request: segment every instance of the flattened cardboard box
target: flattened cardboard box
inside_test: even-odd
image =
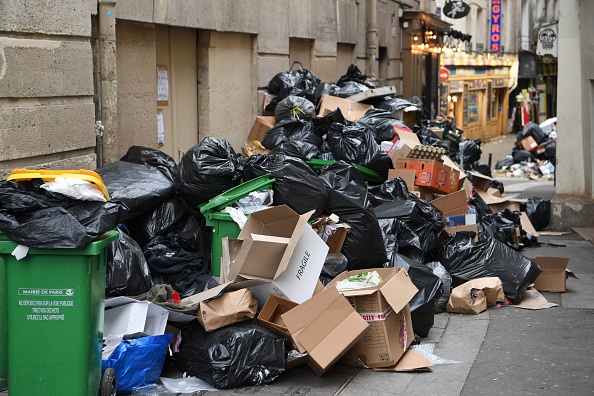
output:
[[[414,339],[414,333],[408,302],[418,291],[403,268],[374,268],[370,269],[345,272],[336,277],[327,287],[335,287],[339,281],[366,271],[377,271],[383,280],[378,286],[355,290],[341,291],[355,309],[370,325],[363,337],[356,345],[347,352],[342,360],[345,364],[357,367],[368,367],[373,368],[394,366],[403,355]]]
[[[354,345],[360,340],[369,326],[353,308],[346,299],[339,294],[335,287],[327,287],[321,292],[302,304],[292,309],[281,316],[289,331],[299,352],[308,354],[307,363],[317,375],[321,376],[328,370]]]
[[[261,307],[263,306],[270,295],[274,294],[298,303],[304,302],[313,295],[329,248],[307,222],[313,211],[299,215],[284,204],[250,214],[245,225],[237,239],[229,239],[223,243],[222,282],[228,281],[235,282],[229,287],[234,289],[249,288]]]
[[[578,279],[576,275],[572,271],[567,269],[569,258],[555,257],[545,257],[539,256],[531,260],[540,266],[541,272],[534,283],[534,288],[539,291],[558,292],[566,292],[566,281],[567,277],[571,277]]]

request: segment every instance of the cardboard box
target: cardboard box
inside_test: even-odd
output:
[[[443,214],[444,218],[448,216],[463,214],[468,214],[468,203],[466,193],[464,190],[460,190],[441,197],[435,199],[430,202],[433,206],[440,210]]]
[[[566,292],[566,281],[567,277],[577,278],[573,272],[567,269],[569,258],[553,257],[544,257],[540,256],[530,260],[532,260],[541,267],[541,272],[534,283],[534,288],[539,291],[558,292]]]
[[[355,309],[370,325],[363,337],[355,346],[346,353],[343,359],[346,364],[358,367],[386,367],[395,365],[414,339],[414,335],[408,302],[418,291],[405,270],[398,268],[375,268],[371,269],[345,272],[336,277],[327,287],[335,287],[338,282],[347,278],[365,271],[377,271],[383,279],[378,286],[355,290],[341,291]]]
[[[520,141],[520,144],[523,149],[528,151],[532,151],[532,150],[537,148],[538,144],[534,139],[532,136],[528,136]]]
[[[369,109],[373,108],[373,106],[329,95],[323,95],[319,103],[319,109],[318,116],[324,116],[333,112],[339,107],[345,119],[351,121],[356,121],[364,115]]]
[[[276,125],[277,121],[274,116],[257,116],[254,122],[251,130],[248,136],[247,141],[251,141],[256,140],[262,142],[266,133]]]
[[[416,170],[394,169],[388,169],[388,179],[400,177],[404,180],[407,186],[409,192],[415,195],[421,199],[426,200],[434,194],[431,191],[431,190],[421,187],[415,185]]]
[[[489,189],[493,180],[493,178],[489,177],[478,172],[470,171],[469,174],[472,175],[472,183],[476,189],[485,192]]]
[[[105,302],[104,323],[103,338],[114,336],[121,335],[141,334],[148,335],[163,335],[167,323],[169,311],[159,306],[148,301],[140,301],[127,297],[121,296],[108,299]]]
[[[445,217],[446,228],[476,224],[477,219],[476,214],[472,213],[473,214],[465,214],[453,215]]]
[[[524,199],[519,199],[512,197],[497,197],[490,194],[485,191],[479,190],[477,188],[477,193],[485,203],[489,206],[493,213],[496,213],[501,210],[509,209],[512,211],[520,211],[520,203],[527,201]]]
[[[348,232],[350,232],[350,226],[342,223],[337,224],[328,224],[323,227],[323,235],[327,236],[327,239],[325,241],[329,248],[328,253],[340,253]]]
[[[436,192],[448,194],[458,190],[458,185],[459,173],[451,168],[438,161],[432,160],[410,159],[400,159],[395,162],[395,169],[416,170],[415,183],[416,186],[428,188]]]
[[[307,223],[313,211],[300,215],[284,204],[250,214],[245,225],[237,239],[230,239],[223,244],[222,282],[233,281],[231,288],[248,288],[262,307],[270,295],[274,294],[301,304],[312,296],[319,278],[329,247]]]
[[[369,326],[353,308],[346,299],[339,294],[335,287],[327,287],[321,292],[302,304],[281,315],[282,319],[287,327],[299,352],[308,354],[307,363],[317,375],[321,376],[328,370],[361,339]]]
[[[262,326],[286,338],[290,339],[290,333],[282,318],[282,314],[283,314],[300,305],[294,302],[272,294],[265,303],[257,317],[258,323]]]

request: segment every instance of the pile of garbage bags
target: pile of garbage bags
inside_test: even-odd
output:
[[[532,122],[527,123],[521,130],[517,132],[515,145],[511,153],[497,161],[494,169],[499,172],[519,177],[524,176],[535,178],[553,177],[556,164],[556,141],[557,135],[556,126],[556,118],[548,120],[541,124],[544,128]]]
[[[309,71],[302,68],[277,74],[268,84],[268,93],[275,95],[265,108],[277,118],[277,124],[267,132],[261,144],[271,152],[247,156],[239,155],[228,141],[208,137],[187,151],[178,163],[159,150],[135,145],[120,160],[97,169],[111,198],[105,202],[81,201],[42,189],[43,181],[36,179],[25,182],[4,182],[0,184],[0,231],[15,241],[29,247],[58,248],[80,248],[109,230],[118,228],[121,236],[108,247],[106,296],[141,296],[165,284],[158,302],[155,294],[153,301],[170,308],[183,299],[218,286],[219,277],[212,275],[212,232],[199,208],[234,187],[267,174],[274,180],[269,196],[273,206],[285,205],[300,215],[311,212],[311,219],[334,215],[349,228],[339,252],[329,254],[319,280],[326,284],[344,271],[380,268],[403,268],[418,290],[409,304],[415,335],[426,337],[433,325],[434,314],[444,311],[452,288],[478,278],[499,277],[507,301],[517,303],[541,270],[517,251],[522,248],[512,237],[520,227],[519,214],[502,211],[494,214],[476,193],[468,196],[468,205],[478,216],[478,232],[446,232],[443,212],[411,191],[402,177],[388,178],[393,162],[381,145],[395,139],[397,128],[410,128],[424,145],[440,147],[465,171],[480,170],[480,141],[465,140],[448,120],[430,121],[418,98],[405,100],[387,95],[367,100],[373,106],[355,121],[348,121],[339,109],[317,117],[316,109],[323,94],[345,98],[375,88],[375,82],[352,65],[336,84],[323,83]],[[285,339],[249,320],[209,332],[195,322],[175,323],[181,331],[173,360],[177,367],[210,383],[214,388],[229,388],[270,383],[286,370]],[[553,142],[536,126],[528,126],[521,133],[548,147],[547,158],[554,161]],[[416,110],[414,125],[407,125],[399,115],[412,105]],[[532,204],[535,214],[544,209]],[[312,159],[325,161],[313,166]],[[376,176],[371,182],[368,171]]]

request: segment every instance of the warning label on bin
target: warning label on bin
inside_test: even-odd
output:
[[[26,320],[31,321],[64,321],[69,307],[74,307],[74,301],[71,299],[63,299],[74,296],[74,289],[55,289],[33,288],[18,288],[18,295],[22,297],[18,301],[18,305],[22,307],[26,307]],[[48,299],[50,297],[63,297],[60,299],[54,298]],[[24,298],[21,296],[30,297],[30,299]]]
[[[18,295],[23,296],[53,296],[62,297],[66,296],[69,297],[74,296],[74,289],[53,289],[31,288],[18,288]]]

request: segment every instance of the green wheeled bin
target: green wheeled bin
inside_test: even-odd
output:
[[[275,180],[270,174],[265,174],[250,180],[228,190],[211,199],[206,203],[201,205],[199,209],[206,219],[206,225],[212,228],[212,240],[211,271],[213,276],[220,276],[220,263],[222,255],[222,240],[224,237],[237,238],[241,230],[228,213],[220,211],[242,198],[246,197],[252,192],[268,189],[270,189]]]
[[[8,317],[7,310],[6,287],[6,271],[3,256],[0,255],[0,391],[7,389],[8,379],[7,375],[8,373],[8,362],[7,360],[8,356],[7,351],[8,347],[7,334],[7,321]]]
[[[24,395],[53,396],[63,395],[98,396],[101,382],[101,361],[107,254],[106,249],[109,243],[118,238],[118,231],[113,230],[106,233],[99,239],[82,248],[74,249],[30,249],[27,256],[18,261],[11,254],[18,245],[0,233],[0,261],[5,265],[8,333],[8,389],[10,396]],[[101,389],[102,394],[111,394],[111,390],[105,393],[105,389]]]

